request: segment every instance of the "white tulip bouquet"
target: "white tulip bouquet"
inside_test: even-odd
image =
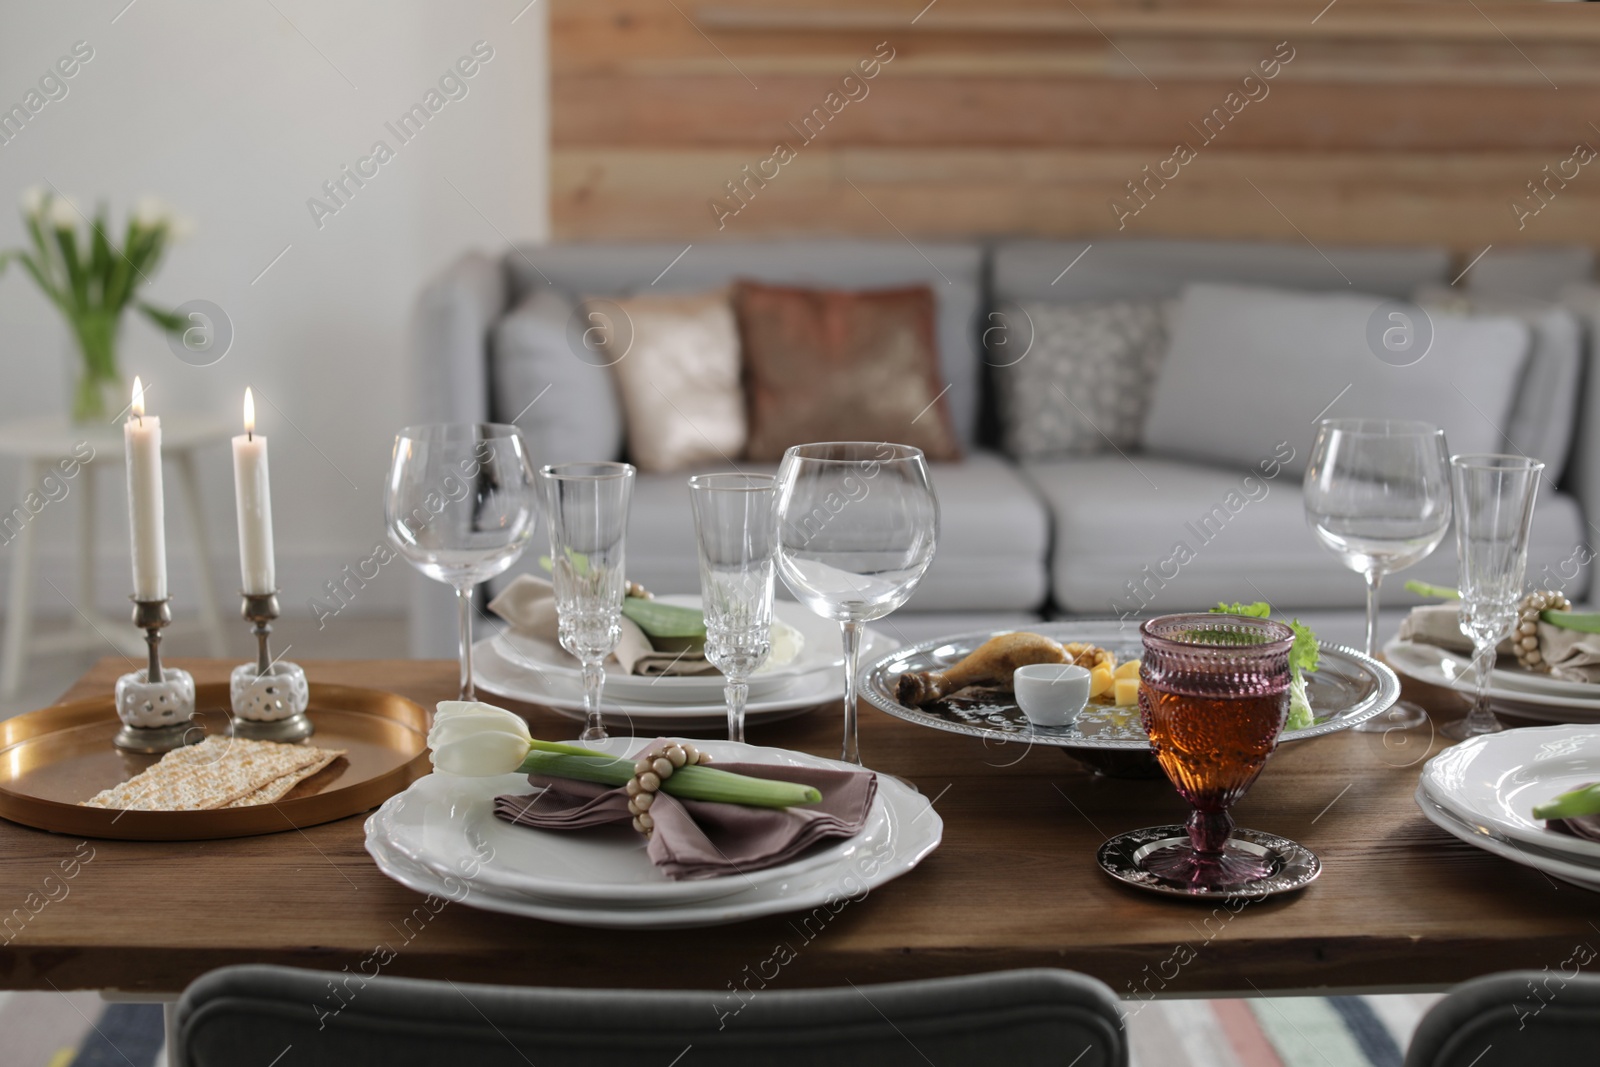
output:
[[[113,242],[108,209],[103,203],[89,219],[72,199],[35,186],[22,194],[21,213],[31,246],[0,252],[0,274],[13,260],[21,265],[65,319],[83,361],[73,391],[72,412],[75,422],[103,421],[126,400],[117,364],[117,343],[123,313],[131,304],[164,333],[180,332],[188,324],[182,316],[136,297],[140,286],[148,282],[171,242],[186,237],[193,226],[152,197],[141,198],[127,219],[120,243]]]

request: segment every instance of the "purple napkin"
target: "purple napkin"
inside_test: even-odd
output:
[[[877,789],[876,775],[871,771],[717,762],[715,768],[752,777],[787,781],[813,786],[823,794],[819,803],[780,809],[680,799],[660,791],[650,810],[656,826],[649,839],[648,854],[661,873],[674,880],[704,879],[767,868],[788,862],[820,840],[853,836],[863,828]],[[607,824],[631,822],[625,789],[569,779],[529,774],[529,782],[544,792],[496,797],[494,814],[510,823],[547,830],[578,830]]]
[[[1550,829],[1567,833],[1573,836],[1595,842],[1600,842],[1600,815],[1591,815],[1571,818],[1547,820],[1547,825]],[[1576,788],[1588,788],[1587,785]]]

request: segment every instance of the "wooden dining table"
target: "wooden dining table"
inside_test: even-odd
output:
[[[0,933],[0,989],[94,989],[170,996],[213,967],[249,962],[471,982],[588,987],[742,989],[834,986],[1030,967],[1068,968],[1098,977],[1124,998],[1440,989],[1474,976],[1513,968],[1558,969],[1586,946],[1600,945],[1600,897],[1459,842],[1427,822],[1412,800],[1422,761],[1445,744],[1432,727],[1401,735],[1347,732],[1281,746],[1235,812],[1239,825],[1287,836],[1311,848],[1325,864],[1320,880],[1293,894],[1243,903],[1200,902],[1158,895],[1116,883],[1098,868],[1094,852],[1109,837],[1137,827],[1181,822],[1188,809],[1165,779],[1104,778],[1054,748],[1001,743],[926,729],[863,707],[861,750],[866,765],[914,783],[943,819],[943,844],[907,875],[806,917],[783,915],[712,928],[644,932],[578,928],[425,899],[382,874],[364,850],[363,816],[263,836],[194,842],[85,841],[0,821],[0,917],[21,906],[71,856],[81,860],[74,877],[16,932]],[[446,661],[302,661],[312,681],[388,689],[426,705],[455,696],[456,665]],[[751,742],[836,757],[840,746],[841,712],[837,703],[788,720],[749,727]],[[75,699],[107,693],[126,663],[108,658],[63,695]],[[529,717],[536,737],[571,738],[577,724],[547,709],[508,703]],[[232,664],[218,660],[179,660],[200,682],[224,680]],[[1460,714],[1454,696],[1415,690],[1441,721]]]

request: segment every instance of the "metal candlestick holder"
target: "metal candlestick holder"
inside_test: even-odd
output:
[[[230,695],[233,714],[229,724],[229,734],[234,737],[277,742],[294,742],[310,736],[315,728],[305,713],[309,702],[309,689],[304,670],[292,662],[272,660],[269,645],[271,622],[281,614],[275,591],[263,594],[242,593],[244,618],[252,623],[258,646],[257,662],[237,666],[230,676]]]
[[[148,664],[146,668],[120,676],[115,687],[115,699],[118,715],[123,724],[112,740],[117,747],[133,752],[150,754],[167,752],[202,740],[204,731],[191,721],[195,711],[195,686],[192,676],[184,670],[162,666],[159,654],[161,630],[171,622],[170,599],[144,600],[134,597],[133,622],[147,632]]]

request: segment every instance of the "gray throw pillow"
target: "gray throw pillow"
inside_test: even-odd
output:
[[[1318,418],[1349,416],[1422,420],[1443,428],[1452,453],[1505,452],[1503,434],[1530,347],[1530,329],[1521,319],[1430,313],[1434,338],[1425,356],[1403,367],[1378,359],[1368,333],[1385,298],[1338,293],[1308,294],[1235,286],[1196,284],[1186,288],[1169,323],[1171,338],[1165,363],[1154,390],[1143,443],[1152,452],[1248,467],[1271,457],[1284,442],[1295,451],[1283,466],[1297,476],[1305,470]]]
[[[1546,462],[1545,483],[1552,485],[1560,482],[1572,444],[1584,350],[1582,327],[1573,313],[1547,300],[1460,290],[1444,286],[1422,286],[1414,297],[1423,308],[1458,314],[1515,315],[1527,322],[1532,334],[1530,353],[1504,432],[1502,450],[1522,453]]]
[[[494,326],[491,343],[492,417],[501,422],[514,422],[525,434],[534,466],[548,463],[620,460],[623,449],[623,418],[610,371],[590,352],[582,359],[574,350],[573,301],[562,292],[541,284]]]
[[[1141,437],[1151,389],[1166,350],[1165,312],[1174,302],[1169,300],[1122,300],[1068,303],[1030,302],[1006,305],[1002,310],[1007,345],[989,345],[1006,450],[1017,459],[1032,460],[1065,455],[1085,455],[1136,447]]]

